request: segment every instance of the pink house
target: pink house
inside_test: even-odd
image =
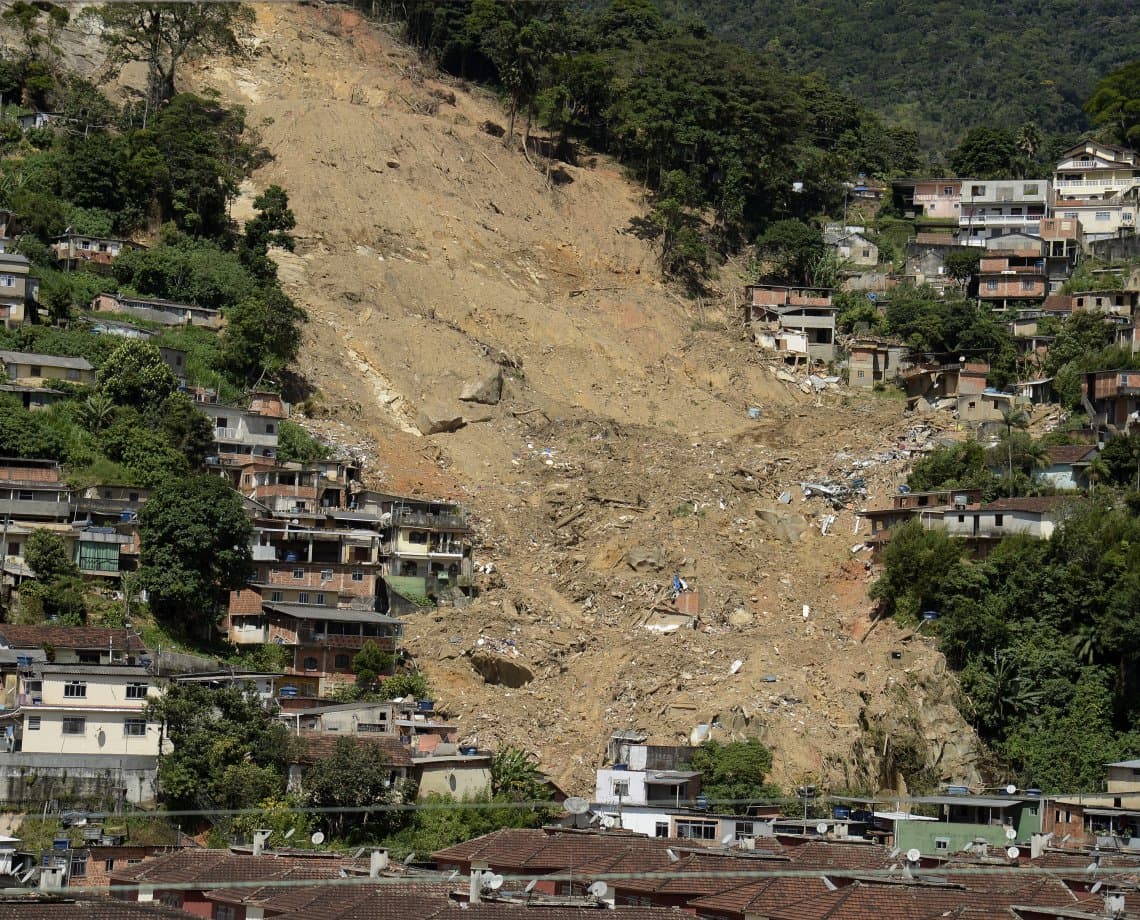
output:
[[[896,197],[902,205],[904,211],[910,211],[931,219],[944,219],[957,221],[959,217],[962,181],[956,178],[932,178],[928,179],[904,179],[896,180],[892,183]]]

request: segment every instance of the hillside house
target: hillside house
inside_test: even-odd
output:
[[[1088,468],[1099,452],[1095,445],[1079,444],[1054,446],[1047,449],[1047,466],[1036,474],[1036,478],[1049,484],[1058,490],[1067,491],[1089,488]]]
[[[955,503],[964,504],[981,502],[982,489],[958,489],[954,490],[919,491],[903,491],[893,496],[891,506],[884,509],[861,509],[858,516],[865,519],[870,523],[870,539],[865,540],[876,552],[886,543],[889,530],[916,517],[920,517],[929,512],[943,513],[945,509]]]
[[[827,227],[823,233],[824,244],[835,252],[837,257],[844,262],[857,267],[873,267],[879,263],[879,247],[859,229],[851,227]]]
[[[252,457],[265,458],[274,458],[277,450],[280,423],[276,418],[264,416],[238,407],[214,404],[202,406],[202,411],[213,421],[215,438],[221,460],[230,463]]]
[[[990,388],[986,388],[981,394],[960,394],[957,399],[957,415],[960,420],[976,424],[1002,421],[1003,414],[1016,408],[1024,400],[1019,396]]]
[[[1074,292],[1071,296],[1074,311],[1097,311],[1131,320],[1137,312],[1137,307],[1140,302],[1140,291],[1121,289],[1110,289],[1094,291]]]
[[[145,646],[138,635],[125,629],[39,625],[0,624],[0,649],[10,649],[18,651],[52,649],[54,664],[81,664],[104,665],[142,662],[145,656]]]
[[[930,178],[928,179],[897,179],[892,181],[892,191],[895,202],[901,212],[907,217],[921,217],[932,220],[958,221],[960,211],[963,180],[956,178]]]
[[[221,311],[196,305],[151,298],[138,297],[115,293],[100,293],[93,300],[89,308],[95,312],[109,312],[134,316],[138,318],[171,326],[199,326],[210,329],[219,329],[223,322]]]
[[[744,311],[744,324],[751,329],[755,342],[763,348],[779,353],[796,362],[831,361],[835,355],[835,320],[837,309],[832,303],[832,289],[778,286],[772,285],[751,285],[746,288]]]
[[[332,732],[303,730],[294,735],[298,742],[296,752],[287,766],[288,792],[299,794],[304,793],[304,775],[311,766],[331,756],[338,741],[347,739],[370,753],[374,759],[384,763],[390,771],[387,782],[391,787],[407,779],[412,767],[412,758],[407,748],[394,737],[376,734],[348,733],[341,734]]]
[[[0,250],[0,318],[5,328],[13,329],[28,321],[30,309],[38,299],[39,279],[31,275],[31,263],[24,255]]]
[[[1140,186],[1140,164],[1136,152],[1115,145],[1086,140],[1063,152],[1055,170],[1053,211],[1058,218],[1080,221],[1086,243],[1134,234],[1137,221],[1137,191]]]
[[[96,380],[95,368],[85,359],[80,358],[24,352],[0,351],[0,361],[9,380],[15,382],[32,382],[54,380],[90,385],[94,384]]]
[[[1094,426],[1126,431],[1140,416],[1140,372],[1125,370],[1107,370],[1086,374],[1082,385],[1083,397],[1086,409]]]
[[[1012,535],[1022,535],[1037,539],[1049,539],[1054,532],[1062,499],[1056,496],[1006,498],[983,504],[964,504],[956,500],[941,516],[931,515],[922,518],[928,528],[944,530],[949,536],[964,539],[977,557],[984,558],[996,543]]]
[[[1048,280],[1043,252],[1043,241],[1037,240],[1035,245],[1024,239],[1015,249],[992,250],[988,248],[980,259],[978,274],[978,298],[995,309],[1006,309],[1011,303],[1028,300],[1043,300],[1049,292]]]
[[[84,265],[102,269],[108,268],[121,253],[129,249],[141,249],[145,247],[129,240],[116,239],[72,233],[67,233],[55,240],[53,249],[57,258],[65,270],[72,271]]]
[[[1022,232],[1040,236],[1041,221],[1048,217],[1051,189],[1050,180],[1042,178],[1021,180],[990,180],[962,179],[959,217],[959,241],[964,245],[984,247],[989,239],[1016,232]]]
[[[120,803],[147,804],[154,802],[161,727],[147,718],[146,708],[160,693],[148,670],[138,666],[33,662],[20,671],[16,700],[19,708],[0,717],[8,723],[8,751],[0,754],[0,801],[13,804],[57,797],[88,798]],[[38,775],[37,789],[23,782],[23,774],[30,771]]]
[[[960,853],[966,845],[984,841],[990,846],[1006,848],[1011,842],[1028,843],[1034,834],[1041,832],[1042,798],[1034,796],[976,796],[964,794],[913,797],[910,805],[926,806],[939,812],[936,821],[910,820],[909,814],[894,821],[894,846],[901,851],[916,849],[925,857],[945,856]]]
[[[295,602],[262,600],[252,609],[232,603],[225,622],[228,640],[236,644],[277,644],[288,650],[290,658],[285,667],[288,684],[294,687],[294,695],[309,697],[328,696],[340,687],[354,682],[355,676],[351,666],[352,659],[369,640],[385,651],[395,653],[403,626],[403,621],[367,610],[322,606],[315,603],[316,595],[304,594],[311,602]]]
[[[1050,295],[1060,292],[1063,284],[1082,261],[1084,244],[1084,236],[1079,219],[1069,219],[1062,217],[1051,217],[1042,220],[1040,224],[1040,235],[1045,245],[1046,273],[1049,279]]]
[[[868,336],[857,336],[847,346],[849,357],[849,385],[858,388],[873,388],[876,384],[897,379],[899,372],[909,366],[909,348],[896,341]]]

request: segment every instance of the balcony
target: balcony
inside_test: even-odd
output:
[[[214,432],[216,441],[238,441],[240,438],[240,432],[238,428],[224,427],[217,427]]]
[[[467,522],[463,515],[449,512],[444,512],[433,514],[422,512],[402,511],[394,516],[397,526],[406,527],[420,527],[426,529],[465,531],[469,530]]]
[[[298,644],[313,645],[327,645],[332,647],[357,649],[362,648],[365,643],[370,641],[376,643],[382,650],[392,652],[396,651],[396,638],[391,636],[374,636],[348,635],[320,632],[303,628],[298,631]]]
[[[1055,190],[1067,189],[1086,190],[1090,192],[1125,189],[1140,183],[1140,178],[1136,177],[1120,178],[1102,177],[1089,179],[1063,179],[1057,180],[1053,183]]]
[[[1038,226],[1042,220],[1046,219],[1046,214],[1024,215],[969,215],[963,214],[959,220],[959,228],[984,227],[1004,227],[1027,228]]]

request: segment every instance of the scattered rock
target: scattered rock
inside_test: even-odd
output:
[[[633,547],[626,553],[626,563],[635,571],[641,572],[650,571],[659,571],[665,566],[665,557],[662,548],[658,547]]]
[[[504,127],[492,121],[488,120],[483,123],[481,127],[484,132],[494,137],[499,138],[504,137],[506,132]]]
[[[392,158],[387,160],[386,163],[387,166],[392,169],[398,169],[401,164],[397,159]]]
[[[806,531],[807,525],[801,516],[785,510],[761,508],[757,510],[757,514],[764,522],[772,527],[777,537],[787,543],[796,543]]]
[[[500,685],[516,689],[525,686],[535,678],[530,668],[519,662],[491,652],[478,651],[471,654],[470,659],[473,668],[487,684]]]
[[[496,371],[482,378],[471,380],[465,383],[459,397],[460,401],[473,402],[488,405],[497,405],[502,397],[503,383],[503,378],[501,370]]]
[[[453,432],[463,427],[466,423],[463,415],[445,406],[431,405],[422,406],[417,415],[416,424],[422,434],[426,435]]]
[[[456,106],[456,94],[450,90],[438,88],[433,88],[428,92],[431,96],[451,106]]]
[[[727,620],[730,625],[736,627],[745,627],[750,625],[754,622],[754,618],[753,614],[743,608],[738,608],[728,615]]]

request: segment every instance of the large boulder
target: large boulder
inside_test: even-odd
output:
[[[503,384],[503,377],[500,369],[482,378],[471,380],[465,383],[459,397],[461,401],[478,403],[488,405],[497,405],[502,396]]]
[[[666,560],[663,549],[659,546],[634,546],[626,553],[626,563],[636,572],[659,571],[664,568]]]
[[[471,666],[487,684],[500,685],[515,689],[525,686],[534,679],[534,674],[528,666],[521,661],[509,658],[498,653],[485,651],[476,651],[470,655]]]
[[[772,528],[776,537],[788,543],[796,543],[807,530],[807,525],[802,516],[786,510],[766,508],[757,509],[758,516]]]
[[[421,433],[425,435],[453,432],[463,427],[466,423],[463,414],[443,405],[429,404],[421,407],[417,415],[417,426]]]

